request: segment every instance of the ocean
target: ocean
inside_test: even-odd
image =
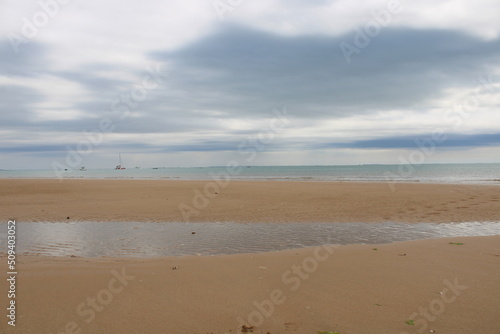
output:
[[[228,167],[224,166],[202,167],[187,167],[129,168],[121,170],[105,169],[70,170],[58,175],[55,170],[0,170],[0,178],[87,179],[161,179],[184,180],[205,180],[217,177],[229,177],[233,180],[266,180],[289,181],[383,182],[412,182],[435,183],[476,184],[500,184],[500,164],[429,164],[409,165],[372,165],[302,166],[244,166]]]

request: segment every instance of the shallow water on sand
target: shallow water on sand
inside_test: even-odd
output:
[[[401,223],[222,223],[170,223],[118,222],[74,222],[52,223],[48,222],[22,223],[17,222],[16,243],[17,254],[24,254],[50,256],[66,256],[99,257],[103,256],[118,257],[149,257],[191,255],[211,255],[264,252],[331,244],[376,244],[423,239],[469,236],[487,236],[500,234],[500,222],[432,223],[405,224]],[[7,230],[6,222],[0,225],[0,252],[6,252]]]

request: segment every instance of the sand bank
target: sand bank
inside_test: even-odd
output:
[[[386,183],[293,182],[259,181],[231,181],[225,187],[219,186],[212,181],[128,180],[35,180],[22,180],[0,179],[0,220],[14,218],[20,221],[66,221],[68,216],[70,221],[176,221],[209,222],[213,221],[268,222],[421,222],[491,221],[500,219],[500,186],[489,186],[421,184],[396,184],[393,192]]]

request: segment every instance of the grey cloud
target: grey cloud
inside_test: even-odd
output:
[[[475,147],[496,146],[500,146],[500,133],[492,133],[490,134],[444,134],[443,139],[439,141],[433,138],[432,134],[415,136],[406,136],[388,137],[366,140],[354,141],[343,143],[328,143],[318,145],[318,148],[344,148],[367,149],[407,149],[418,148],[422,145],[426,145],[428,147],[433,146],[437,148],[458,148]]]
[[[347,65],[339,47],[341,41],[353,41],[353,33],[338,37],[316,36],[285,37],[235,26],[225,26],[220,31],[175,52],[158,51],[151,54],[152,60],[165,61],[171,70],[164,85],[150,92],[147,99],[132,110],[140,117],[117,122],[116,132],[128,133],[221,130],[219,118],[253,118],[272,117],[271,108],[287,105],[296,117],[313,117],[332,118],[396,108],[400,109],[411,108],[418,109],[427,99],[439,96],[443,89],[453,86],[477,85],[476,77],[498,63],[500,49],[499,40],[487,42],[456,32],[397,29],[385,29],[358,55],[354,55],[352,64]],[[99,118],[109,116],[111,101],[130,90],[135,83],[128,83],[101,74],[108,69],[129,71],[130,69],[99,63],[91,63],[70,72],[56,72],[50,73],[79,83],[91,90],[92,94],[86,102],[75,102],[74,109],[83,111],[85,116],[73,121],[30,122],[31,117],[24,108],[26,123],[53,131],[80,131],[94,127]],[[11,71],[19,71],[19,65],[25,60],[27,69],[39,66],[36,62],[41,56],[31,56],[23,60],[8,60],[17,64]],[[21,105],[27,105],[42,98],[34,92],[17,99]],[[34,52],[45,53],[46,47],[33,44]],[[203,111],[219,111],[216,116]],[[3,43],[2,48],[10,47]]]
[[[313,138],[303,141],[278,139],[269,144],[258,147],[241,136],[236,136],[232,138],[222,138],[214,140],[190,140],[183,144],[171,144],[167,142],[162,144],[152,144],[128,141],[119,143],[113,143],[105,142],[101,145],[93,147],[94,152],[110,150],[118,152],[162,153],[175,152],[216,152],[225,151],[238,152],[239,146],[245,151],[271,152],[301,150],[299,151],[308,151],[331,149],[419,149],[420,145],[432,146],[437,150],[447,150],[483,147],[500,147],[500,132],[491,134],[472,134],[468,135],[458,134],[446,134],[444,142],[431,141],[432,135],[386,137],[367,140],[328,143],[326,138]],[[45,152],[52,155],[63,155],[67,153],[67,146],[75,150],[75,145],[55,145],[19,144],[21,145],[0,146],[0,153],[20,153],[39,154]]]
[[[34,124],[35,115],[32,111],[31,107],[34,103],[43,101],[44,97],[36,90],[18,85],[2,85],[0,88],[0,129],[25,127],[31,124]]]
[[[286,104],[301,110],[299,117],[334,117],[383,109],[414,107],[427,100],[441,95],[443,90],[451,86],[473,86],[478,84],[477,77],[497,65],[500,52],[500,41],[496,40],[487,42],[453,31],[396,29],[385,29],[358,55],[354,55],[352,63],[348,66],[338,45],[342,42],[353,42],[354,33],[338,37],[314,36],[285,37],[235,26],[226,26],[217,33],[175,52],[156,51],[152,56],[171,65],[175,69],[171,78],[177,87],[189,92],[192,99],[185,103],[192,108],[217,108],[228,113],[228,118],[253,112],[259,118],[262,114],[262,106]]]
[[[46,67],[47,61],[46,56],[48,51],[48,47],[42,44],[32,41],[23,45],[23,50],[17,53],[13,50],[9,41],[4,39],[5,40],[0,40],[0,54],[2,59],[0,62],[0,73],[4,75],[27,77],[37,76],[46,71]]]
[[[0,152],[5,153],[25,153],[30,152],[28,153],[46,152],[44,153],[51,152],[63,152],[65,151],[65,147],[61,145],[39,145],[29,144],[27,145],[20,145],[1,147],[0,145]]]

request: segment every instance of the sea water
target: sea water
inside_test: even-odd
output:
[[[412,182],[435,183],[480,184],[500,184],[500,164],[422,164],[420,165],[374,165],[310,166],[239,166],[231,171],[231,179],[236,180],[320,181],[377,182]],[[69,170],[61,176],[67,179],[161,179],[184,180],[204,180],[211,179],[212,175],[229,174],[226,166],[210,167],[168,168],[164,167],[146,168],[130,168],[122,170],[106,169]],[[59,176],[52,170],[0,170],[0,178],[44,178],[55,179]]]

